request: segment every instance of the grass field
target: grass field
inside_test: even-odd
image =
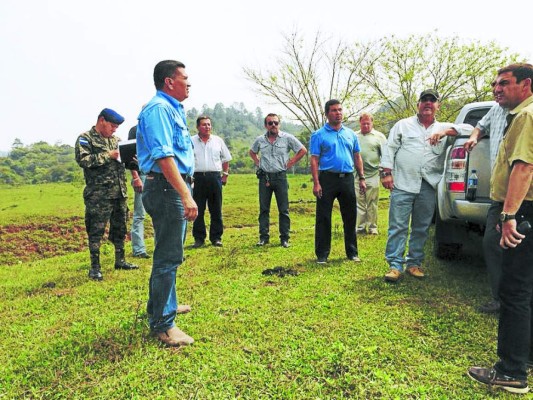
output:
[[[314,203],[310,176],[290,176],[292,235],[290,249],[279,247],[275,205],[271,214],[271,245],[257,249],[257,180],[251,175],[231,176],[224,193],[225,247],[186,248],[186,261],[179,269],[177,283],[179,302],[191,304],[194,312],[178,317],[177,325],[196,339],[194,346],[177,349],[165,348],[149,335],[145,307],[151,260],[139,260],[139,271],[114,271],[112,247],[108,244],[103,245],[103,282],[94,282],[87,279],[88,259],[83,228],[82,187],[69,184],[0,188],[0,348],[0,399],[380,399],[504,399],[514,397],[502,392],[492,393],[469,379],[464,372],[471,365],[488,365],[495,361],[497,319],[478,314],[474,308],[487,299],[489,290],[479,249],[472,245],[458,262],[443,262],[432,257],[432,240],[428,241],[425,268],[429,276],[423,282],[406,277],[401,283],[391,285],[382,280],[387,268],[383,255],[386,239],[388,194],[383,191],[380,206],[381,235],[359,237],[360,265],[344,259],[340,214],[335,210],[332,254],[326,267],[314,264]],[[28,247],[21,259],[4,243],[34,243],[50,232],[50,254],[41,254]],[[277,267],[297,270],[297,276],[262,275],[263,271]],[[40,231],[31,225],[48,223]],[[64,230],[54,231],[51,227],[63,224]],[[72,240],[76,242],[70,250],[63,248]],[[149,251],[154,240],[147,238]]]

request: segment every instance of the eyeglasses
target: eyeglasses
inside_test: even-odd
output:
[[[267,124],[268,126],[272,126],[273,125],[277,126],[279,125],[279,121],[268,121]]]
[[[424,97],[420,99],[420,102],[426,102],[428,101],[434,103],[438,101],[435,97],[429,96],[425,97]]]

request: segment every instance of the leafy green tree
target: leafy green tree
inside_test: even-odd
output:
[[[77,165],[74,158],[74,148],[70,146],[61,144],[51,145],[41,141],[28,146],[20,145],[13,146],[11,151],[7,157],[0,157],[0,183],[7,184],[35,183],[58,182],[70,182],[82,180],[82,171]]]
[[[438,119],[452,121],[465,103],[492,99],[491,83],[495,76],[497,69],[519,59],[518,55],[509,52],[507,48],[502,48],[496,42],[483,43],[479,41],[463,40],[458,37],[441,37],[435,32],[425,35],[412,35],[405,38],[399,38],[393,35],[385,37],[373,43],[363,62],[346,65],[357,75],[361,76],[381,111],[381,123],[390,125],[400,119],[412,115],[416,112],[417,100],[421,91],[430,88],[436,89],[441,97],[441,108]],[[361,44],[354,44],[356,49]]]
[[[323,102],[331,98],[340,100],[345,110],[345,118],[355,120],[356,115],[364,109],[376,113],[376,127],[385,130],[398,120],[416,112],[416,102],[421,91],[428,88],[438,89],[443,101],[439,116],[440,120],[452,120],[466,102],[491,99],[491,82],[498,68],[520,59],[519,55],[511,53],[494,42],[484,43],[479,41],[463,40],[456,36],[451,38],[439,37],[437,32],[423,35],[412,35],[403,39],[391,35],[374,41],[345,44],[339,41],[334,45],[319,32],[312,41],[305,41],[302,34],[295,32],[284,37],[284,46],[280,56],[276,61],[276,69],[263,72],[260,68],[244,67],[244,74],[252,82],[259,93],[282,104],[311,133],[324,123]]]

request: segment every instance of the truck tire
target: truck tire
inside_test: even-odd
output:
[[[440,213],[438,209],[438,204],[437,204],[435,216],[435,236],[434,251],[437,258],[445,260],[452,260],[458,258],[461,253],[461,250],[463,245],[462,240],[466,233],[458,226],[454,224],[444,222],[440,217]]]

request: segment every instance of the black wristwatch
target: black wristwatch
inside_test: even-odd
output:
[[[515,218],[515,214],[510,214],[502,211],[500,214],[499,218],[501,222],[505,222],[510,220],[514,220]]]

